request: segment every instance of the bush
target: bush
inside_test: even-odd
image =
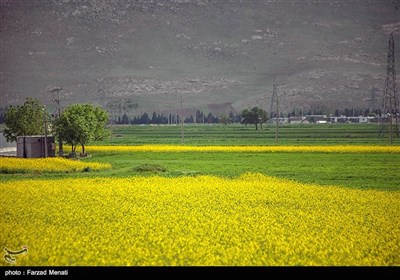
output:
[[[134,168],[134,171],[139,172],[148,172],[155,173],[166,172],[166,168],[160,165],[147,164],[143,164]]]

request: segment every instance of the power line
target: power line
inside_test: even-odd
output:
[[[279,101],[277,89],[277,85],[275,80],[274,79],[273,88],[273,96],[275,97],[276,111],[276,125],[275,140],[275,144],[278,144],[279,138]]]
[[[391,32],[388,45],[387,68],[384,89],[383,93],[382,108],[380,120],[380,136],[384,136],[385,132],[389,129],[389,138],[391,145],[393,142],[393,136],[396,135],[399,139],[399,117],[400,119],[399,103],[396,90],[395,58],[395,50],[393,34]]]
[[[181,124],[181,141],[183,145],[184,143],[184,126],[183,111],[183,99],[182,94],[180,99],[181,109],[181,114],[180,118]]]
[[[61,102],[60,96],[60,92],[62,89],[62,87],[56,87],[49,91],[51,93],[57,93],[57,97],[53,99],[53,102],[57,104],[58,116],[56,117],[60,118],[61,114],[61,106],[60,102]],[[63,145],[61,137],[59,137],[59,156],[63,156]]]

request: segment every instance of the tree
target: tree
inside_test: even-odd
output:
[[[339,117],[340,114],[338,109],[336,109],[334,113],[335,118],[336,117]]]
[[[7,110],[5,114],[5,123],[6,127],[3,133],[8,142],[13,142],[17,140],[17,136],[34,135],[39,135],[44,133],[44,113],[48,119],[48,114],[44,112],[44,107],[39,100],[32,98],[28,97],[25,102],[22,106],[16,105],[17,106],[10,105]]]
[[[268,118],[267,116],[267,112],[264,110],[260,108],[258,110],[259,117],[261,130],[262,128],[262,124],[267,122]]]
[[[206,122],[209,123],[219,123],[219,118],[215,116],[214,116],[212,112],[209,112],[206,118]]]
[[[139,123],[142,124],[149,124],[151,121],[148,114],[145,112],[141,117]]]
[[[235,123],[236,121],[236,116],[235,115],[231,110],[229,114],[229,119],[230,123]]]
[[[128,99],[122,99],[112,100],[108,102],[105,106],[110,112],[112,120],[112,122],[116,122],[115,118],[116,114],[121,115],[122,113],[127,114],[131,113],[131,111],[137,108],[139,104],[135,103],[134,103],[132,99],[126,98]]]
[[[221,114],[219,119],[220,123],[226,125],[230,123],[231,121],[231,119],[225,114]]]
[[[159,122],[158,121],[156,112],[153,112],[152,118],[151,119],[151,123],[154,124],[158,124]]]
[[[184,123],[194,123],[194,120],[193,115],[190,115],[190,117],[185,118]]]
[[[258,129],[258,124],[261,124],[261,129],[262,127],[262,123],[267,121],[267,115],[266,111],[262,109],[257,107],[254,107],[250,110],[246,109],[242,111],[241,117],[242,115],[242,119],[241,123],[246,125],[249,124],[254,124],[256,128],[257,131]]]
[[[5,121],[5,115],[6,109],[4,108],[0,108],[0,124],[4,123]]]
[[[129,117],[125,114],[124,114],[121,119],[121,123],[124,124],[129,124],[130,122]]]
[[[90,104],[75,104],[68,106],[56,121],[55,128],[56,132],[56,136],[64,140],[68,144],[72,145],[72,152],[75,153],[76,147],[79,143],[82,148],[82,154],[85,155],[85,145],[94,140],[101,140],[110,135],[110,131],[104,128],[109,119],[108,113],[103,109],[99,107],[96,107]]]
[[[196,118],[196,123],[203,123],[204,121],[204,117],[205,119],[204,113],[199,111],[198,109],[196,112],[196,116],[195,120]]]

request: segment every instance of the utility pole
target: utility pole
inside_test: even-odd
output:
[[[276,106],[276,125],[275,140],[275,144],[278,144],[279,138],[279,101],[278,97],[277,86],[275,81],[274,79],[273,88],[273,95]]]
[[[57,97],[53,99],[53,102],[57,104],[58,116],[57,118],[60,118],[61,112],[61,107],[60,103],[61,99],[60,98],[60,92],[62,89],[62,87],[56,87],[53,89],[49,91],[52,93],[57,93]],[[59,136],[59,156],[63,156],[63,145],[62,140]]]
[[[44,157],[46,158],[48,157],[48,153],[47,138],[47,119],[45,106],[43,106],[43,113],[44,129],[44,135],[45,133],[44,142]]]
[[[275,90],[275,95],[276,101],[275,99],[276,107],[276,123],[275,140],[275,145],[277,145],[279,140],[279,103],[278,92],[276,88],[276,83],[274,83],[273,88],[274,92]]]
[[[380,120],[381,127],[380,132],[380,136],[384,136],[385,131],[388,126],[389,128],[389,139],[391,145],[393,142],[393,136],[396,135],[399,139],[399,123],[400,113],[396,88],[395,60],[395,56],[394,43],[393,33],[391,33],[388,44],[387,68],[383,96],[382,108]],[[388,125],[386,125],[386,117],[387,119]]]
[[[276,92],[275,84],[275,80],[274,78],[273,87],[273,92],[271,97],[270,108],[270,116],[271,120],[273,116],[273,107],[276,97],[275,98]],[[272,124],[272,120],[270,123]]]
[[[183,111],[183,98],[181,94],[181,101],[180,99],[181,109],[180,119],[181,123],[181,135],[182,135],[181,139],[181,143],[184,144],[184,126]]]

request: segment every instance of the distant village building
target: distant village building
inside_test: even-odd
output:
[[[309,123],[306,119],[306,117],[289,117],[288,119],[288,123],[294,124],[298,124]]]
[[[326,115],[306,115],[306,120],[310,123],[321,123],[321,121],[327,121],[327,119],[328,119]]]
[[[22,158],[41,158],[46,157],[46,152],[48,157],[55,157],[55,153],[56,149],[55,140],[54,136],[49,136],[45,137],[44,135],[36,135],[32,136],[17,136],[17,157]],[[46,147],[45,143],[47,143],[47,151]]]
[[[293,124],[318,123],[316,124],[333,123],[369,123],[376,122],[376,118],[371,116],[366,116],[348,117],[341,115],[343,116],[331,117],[333,116],[328,117],[327,115],[307,115],[303,117],[290,117],[288,120],[289,123]]]
[[[370,116],[365,116],[367,117],[362,116],[354,117],[338,116],[340,117],[330,117],[330,122],[333,123],[368,123],[373,122],[375,118]]]
[[[280,124],[285,124],[289,123],[289,118],[283,117],[282,117],[278,118],[279,125]],[[270,119],[270,123],[276,123],[276,119],[275,117]]]

